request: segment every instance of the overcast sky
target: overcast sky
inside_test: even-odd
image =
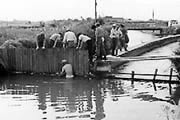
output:
[[[57,19],[63,19],[72,18],[72,19],[76,18],[80,19],[82,15],[83,18],[92,17],[94,18],[94,1],[96,0],[0,0],[1,1],[0,12],[0,20],[11,20],[15,19],[20,20],[28,20],[37,21],[44,20],[42,21]],[[152,12],[154,8],[155,18],[156,19],[161,19],[165,20],[176,19],[180,20],[180,0],[97,0],[98,4],[98,16],[109,16],[120,17],[136,19],[145,20],[152,18]]]

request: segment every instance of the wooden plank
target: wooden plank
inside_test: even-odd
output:
[[[23,72],[27,72],[28,70],[28,62],[27,64],[28,60],[27,49],[22,49],[22,66]]]
[[[57,71],[58,66],[57,63],[57,56],[58,52],[56,48],[54,48],[52,49],[53,53],[53,73],[56,73]]]
[[[157,89],[155,83],[156,78],[158,70],[159,69],[155,69],[155,72],[152,83],[153,83],[154,90],[157,91]]]
[[[45,58],[45,63],[47,64],[45,68],[47,73],[51,73],[52,69],[52,54],[51,56],[52,52],[50,49],[46,49],[46,54],[47,54]]]
[[[74,49],[73,54],[73,69],[75,74],[78,75],[78,66],[79,62],[77,58],[78,53],[77,55],[78,51],[79,50]]]
[[[22,70],[20,69],[21,67],[20,58],[20,54],[19,53],[20,49],[16,49],[15,51],[16,57],[16,71],[19,72]]]
[[[163,80],[165,79],[161,80],[163,79],[157,79],[156,78],[155,83],[167,83],[176,84],[180,84],[180,81],[174,80],[171,81],[171,82],[168,80]],[[121,77],[113,76],[109,76],[104,78],[109,79],[123,80],[130,80],[131,82],[131,78]],[[147,79],[139,78],[134,78],[134,81],[141,82],[152,82],[155,80],[151,79]]]
[[[83,70],[84,66],[82,65],[83,61],[82,62],[83,58],[83,51],[81,49],[79,52],[79,71],[80,75],[83,75]]]
[[[38,66],[37,66],[39,62],[37,57],[38,55],[38,51],[40,50],[35,50],[33,56],[33,69],[34,73],[36,73],[40,70],[38,70]]]
[[[89,66],[90,64],[89,59],[89,55],[87,50],[83,52],[85,52],[85,60],[83,61],[86,61],[85,66],[86,64],[85,72],[86,76],[89,72]]]
[[[16,56],[15,49],[16,48],[12,49],[12,61],[13,71],[17,70],[16,69]]]
[[[30,49],[29,50],[29,72],[33,72],[33,55],[34,53],[32,48]]]
[[[76,66],[75,73],[78,75],[80,75],[80,70],[79,63],[80,65],[79,56],[79,50],[77,50],[75,54],[76,55],[75,58],[76,62]]]
[[[8,63],[7,50],[8,49],[1,49],[0,56],[1,54],[1,59],[2,59],[7,70],[9,69]]]

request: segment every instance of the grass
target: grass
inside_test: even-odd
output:
[[[31,28],[23,29],[25,28],[20,28],[17,26],[15,27],[0,27],[0,44],[2,48],[10,47],[14,48],[19,47],[31,48],[35,48],[36,46],[35,41],[36,43],[36,35],[43,29],[41,28]],[[46,24],[45,28],[46,40],[48,40],[50,36],[54,33],[56,33],[60,32],[64,34],[66,30],[66,28],[70,28],[76,35],[79,33],[83,33],[87,35],[93,39],[94,41],[95,39],[94,32],[91,28],[91,27],[93,24],[93,20],[90,21],[86,20],[78,21],[80,20],[75,21],[71,20],[62,20],[60,21],[56,21],[55,25]],[[106,36],[105,43],[107,51],[111,48],[111,42],[109,36],[110,27],[108,27],[105,25],[104,24],[105,34]]]

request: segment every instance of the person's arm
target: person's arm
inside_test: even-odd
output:
[[[119,32],[119,37],[121,38],[123,35],[120,29],[118,30]]]
[[[45,49],[46,39],[45,38],[45,34],[44,36],[43,45],[42,49]]]
[[[55,40],[53,47],[54,48],[55,48],[57,43],[58,38],[58,36]]]
[[[75,34],[74,35],[74,39],[75,45],[77,42],[77,38]]]
[[[67,47],[65,46],[66,44],[67,35],[65,32],[63,40],[63,48]]]
[[[38,37],[37,35],[36,44],[36,50],[39,49],[38,41]]]
[[[80,48],[81,41],[81,37],[79,35],[78,42],[76,49],[77,47],[77,49]]]
[[[65,69],[63,65],[62,70],[60,74],[61,78],[63,76],[65,76],[66,72],[65,74]]]

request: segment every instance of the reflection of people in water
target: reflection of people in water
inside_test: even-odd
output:
[[[172,99],[175,103],[177,106],[179,104],[180,98],[180,86],[178,86],[175,91],[173,95],[172,94]]]
[[[95,87],[94,90],[96,98],[96,114],[95,118],[96,120],[100,120],[104,118],[105,117],[103,103],[104,105],[104,100],[103,96],[105,96],[101,94],[103,94],[102,88],[104,85],[103,86],[103,81],[96,81],[98,82]]]
[[[172,96],[172,100],[176,103],[174,104],[178,105],[178,108],[176,110],[176,119],[179,120],[180,120],[180,86],[178,86],[175,91],[173,95]]]
[[[64,83],[63,89],[64,91],[63,95],[64,93],[64,97],[67,97],[66,106],[66,111],[71,112],[76,112],[77,111],[76,100],[76,96],[75,92],[77,91],[73,90],[73,81],[68,81],[68,83]]]
[[[44,110],[46,110],[47,106],[46,105],[46,93],[48,93],[48,91],[47,86],[43,85],[44,84],[39,84],[38,91],[39,94],[38,95],[39,106],[38,104],[39,108],[39,109]]]

